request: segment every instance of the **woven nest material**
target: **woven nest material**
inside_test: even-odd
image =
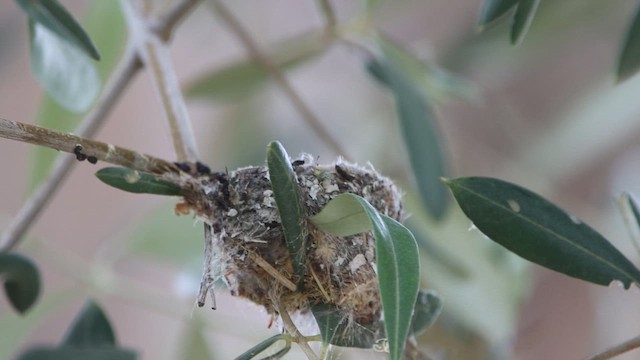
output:
[[[319,230],[309,221],[304,221],[308,236],[307,241],[306,272],[300,288],[291,285],[296,282],[290,257],[266,166],[239,168],[229,173],[215,173],[197,178],[197,182],[190,185],[185,195],[185,202],[177,208],[184,212],[185,207],[193,211],[209,225],[210,259],[205,265],[203,284],[207,288],[220,278],[226,283],[232,295],[246,298],[264,307],[271,315],[278,315],[279,311],[305,311],[315,304],[328,304],[334,306],[351,321],[363,325],[378,323],[381,316],[381,305],[376,274],[375,238],[371,232],[342,237],[333,236]],[[292,162],[307,218],[316,214],[332,199],[340,193],[352,193],[362,197],[381,213],[400,221],[402,214],[401,196],[392,181],[370,168],[342,162],[330,165],[316,165],[309,155]]]

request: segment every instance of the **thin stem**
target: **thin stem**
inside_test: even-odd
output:
[[[640,348],[640,336],[638,336],[633,338],[618,345],[612,347],[602,352],[587,359],[588,360],[604,360],[609,359],[629,351]]]
[[[56,160],[49,175],[24,203],[12,222],[0,236],[0,253],[11,251],[16,247],[29,227],[35,220],[52,197],[76,161],[72,157],[60,155]],[[141,68],[141,64],[134,49],[130,45],[118,67],[110,77],[94,107],[85,117],[75,132],[78,136],[89,138],[93,136],[134,77]],[[200,0],[183,0],[159,19],[154,30],[158,34],[170,34],[183,16],[184,17]]]
[[[284,327],[286,330],[293,338],[307,356],[308,360],[320,360],[317,356],[313,351],[308,344],[307,340],[299,331],[293,322],[286,310],[285,307],[278,303],[278,311],[282,319]]]
[[[151,20],[149,21],[151,29],[162,38],[165,42],[169,41],[172,34],[178,23],[188,15],[193,8],[201,2],[201,0],[187,0],[183,1],[180,1],[164,14],[157,19]]]
[[[333,7],[330,0],[317,0],[317,3],[323,14],[324,15],[326,31],[329,33],[333,33],[337,23],[336,15]]]
[[[0,236],[0,253],[8,252],[15,248],[29,227],[38,216],[54,194],[76,161],[70,156],[58,156],[49,175],[24,203],[11,223]],[[85,137],[92,137],[100,126],[102,121],[113,107],[128,84],[141,67],[133,51],[128,50],[106,85],[95,107],[89,112],[75,131],[79,135]]]
[[[258,45],[249,33],[234,15],[218,0],[212,0],[209,2],[219,16],[233,32],[245,47],[250,56],[266,70],[273,78],[278,85],[311,128],[330,148],[338,154],[345,156],[347,155],[345,151],[326,129],[322,123],[314,114],[293,88],[276,64],[264,53],[260,50]]]
[[[162,104],[165,110],[166,118],[171,134],[178,161],[187,161],[194,162],[198,160],[196,142],[185,102],[182,95],[177,77],[166,45],[159,35],[151,29],[147,20],[132,5],[129,1],[123,0],[122,5],[131,33],[131,37],[142,62],[150,71],[155,88],[158,92]]]
[[[178,172],[176,165],[167,161],[110,144],[88,139],[74,135],[36,126],[3,119],[0,119],[0,137],[48,147],[57,150],[75,154],[78,160],[88,160],[93,163],[99,160],[141,171],[162,174],[168,172]]]

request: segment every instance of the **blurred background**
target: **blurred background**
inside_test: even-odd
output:
[[[171,52],[176,71],[184,90],[203,161],[217,171],[264,163],[266,143],[279,139],[291,155],[306,152],[318,157],[320,163],[330,163],[339,156],[363,164],[370,162],[379,172],[396,180],[405,192],[412,225],[422,247],[422,287],[436,290],[444,300],[444,311],[435,326],[416,339],[435,359],[581,359],[640,333],[640,295],[637,288],[598,287],[529,264],[482,237],[453,203],[443,219],[435,222],[415,200],[416,192],[392,97],[369,76],[364,67],[369,55],[356,46],[337,43],[287,67],[286,78],[346,153],[338,155],[312,131],[279,88],[268,80],[250,86],[234,77],[215,88],[202,83],[212,74],[247,60],[247,51],[205,2],[186,19],[172,38]],[[637,264],[638,260],[614,200],[623,191],[640,192],[640,101],[640,76],[616,85],[613,68],[638,1],[605,2],[596,0],[543,1],[527,35],[517,48],[509,44],[507,19],[479,33],[476,24],[482,1],[405,0],[379,2],[373,11],[374,28],[425,62],[428,97],[436,109],[438,131],[444,145],[450,176],[490,176],[514,182],[539,193],[596,228]],[[109,314],[121,345],[137,350],[143,359],[198,358],[208,352],[214,359],[230,359],[275,333],[264,310],[242,299],[230,297],[222,287],[216,291],[218,310],[194,307],[203,258],[202,224],[189,216],[174,216],[175,199],[125,193],[100,183],[93,174],[102,166],[83,163],[76,167],[17,250],[33,258],[42,272],[44,287],[38,306],[23,318],[15,314],[4,297],[0,298],[0,358],[10,358],[34,344],[56,344],[87,298],[96,299]],[[27,18],[13,1],[0,4],[0,117],[72,132],[78,117],[57,110],[30,73]],[[95,138],[169,160],[175,159],[162,108],[147,71],[135,77]],[[323,27],[322,14],[313,1],[243,1],[225,2],[265,51],[278,56],[283,41]],[[55,152],[0,139],[0,229],[8,224],[46,169]],[[124,49],[126,30],[117,2],[62,0],[62,4],[85,23],[104,59],[99,72],[104,80]],[[340,23],[356,25],[365,8],[361,1],[333,1]],[[371,351],[338,350],[336,359],[385,358]],[[344,33],[355,42],[370,46],[371,40],[354,26],[345,26]],[[159,12],[171,4],[170,0],[153,2]],[[295,347],[289,358],[303,358]],[[619,359],[636,359],[640,355],[632,353]],[[105,23],[95,31],[90,26]]]

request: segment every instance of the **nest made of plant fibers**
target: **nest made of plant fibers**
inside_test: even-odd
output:
[[[296,280],[266,166],[239,168],[229,173],[214,173],[199,177],[190,184],[183,184],[187,189],[184,196],[185,204],[179,205],[184,209],[185,205],[212,227],[211,246],[213,250],[212,263],[206,264],[204,277],[211,283],[222,278],[233,295],[246,298],[265,307],[270,314],[277,315],[279,311],[305,311],[315,304],[331,304],[357,324],[371,324],[381,319],[381,307],[376,272],[375,238],[371,232],[341,237],[331,235],[319,230],[309,221],[304,222],[307,234],[306,272],[301,287],[290,286]],[[363,167],[341,161],[330,165],[319,165],[307,154],[292,162],[306,217],[315,215],[334,197],[342,193],[352,193],[363,197],[379,212],[400,221],[402,214],[401,196],[391,180],[378,174],[371,166]]]

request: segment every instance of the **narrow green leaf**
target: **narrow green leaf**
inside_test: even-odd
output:
[[[464,213],[483,234],[518,255],[537,264],[579,279],[606,286],[615,280],[621,281],[627,289],[633,282],[640,283],[640,271],[631,262],[600,234],[590,227],[538,195],[524,188],[498,179],[478,177],[444,179]]]
[[[116,339],[112,328],[106,314],[102,310],[94,301],[88,301],[75,319],[64,338],[63,344],[71,347],[87,349],[102,347],[112,347],[116,345]]]
[[[95,174],[100,180],[106,184],[124,191],[135,193],[142,193],[171,196],[178,196],[182,194],[182,189],[177,185],[168,181],[161,179],[154,175],[149,173],[141,172],[127,168],[121,167],[108,167],[100,170]]]
[[[46,347],[38,347],[30,349],[21,355],[18,359],[21,360],[85,360],[89,359],[94,360],[134,360],[137,358],[136,353],[130,350],[117,348],[78,348],[70,346],[61,346],[56,348]]]
[[[374,59],[367,64],[367,69],[372,76],[388,87],[395,97],[396,105],[402,131],[413,172],[417,182],[419,192],[424,204],[435,219],[442,219],[449,205],[449,196],[445,187],[439,182],[439,177],[447,173],[444,153],[439,134],[436,130],[435,116],[431,108],[419,90],[396,69],[394,64],[384,59],[380,60]]]
[[[65,41],[56,34],[44,26],[30,20],[31,71],[40,84],[55,101],[69,111],[79,113],[88,109],[99,93],[101,84],[98,72],[94,63],[76,47]]]
[[[539,4],[540,0],[520,0],[516,8],[510,34],[511,42],[514,45],[521,43],[530,26]]]
[[[479,17],[478,22],[478,26],[482,29],[486,25],[492,22],[508,12],[512,8],[518,4],[519,0],[485,0],[482,6]]]
[[[254,59],[246,59],[201,75],[187,85],[185,93],[188,97],[222,101],[234,101],[245,97],[266,84],[270,77],[269,72],[258,62]],[[323,32],[314,31],[293,37],[274,44],[271,57],[277,67],[283,70],[291,70],[313,59],[327,49],[330,42]]]
[[[389,62],[393,63],[398,70],[418,88],[422,91],[429,101],[435,104],[452,99],[461,99],[467,101],[476,101],[479,97],[479,90],[473,82],[447,70],[433,63],[423,60],[407,49],[399,43],[387,37],[382,36],[378,36],[376,40]]]
[[[268,145],[267,156],[267,164],[274,197],[281,220],[287,245],[291,258],[294,271],[298,279],[298,287],[303,282],[306,269],[307,235],[305,232],[305,213],[299,193],[296,177],[292,167],[291,162],[284,148],[281,143],[277,141],[273,141]]]
[[[384,315],[385,331],[389,345],[390,357],[393,360],[401,358],[410,327],[411,318],[418,291],[419,279],[419,257],[416,241],[410,231],[395,220],[380,214],[363,198],[353,194],[345,193],[337,196],[328,205],[334,201],[349,209],[354,206],[348,202],[359,204],[362,210],[367,216],[376,239],[376,252],[377,274]],[[337,233],[344,234],[344,230],[334,222],[316,223],[316,216],[310,219],[317,227],[324,231],[336,229]]]
[[[235,358],[235,360],[250,360],[254,359],[261,353],[273,346],[277,342],[281,340],[285,341],[285,347],[278,352],[279,355],[284,349],[285,351],[280,355],[282,356],[288,352],[291,346],[290,340],[286,335],[282,334],[278,334],[263,341],[255,346],[244,353]]]
[[[639,7],[631,24],[626,34],[625,40],[618,59],[616,75],[619,82],[623,81],[635,74],[640,67],[640,7]]]
[[[32,21],[41,25],[65,41],[73,45],[90,57],[96,60],[100,60],[100,56],[95,46],[87,34],[83,29],[57,0],[16,0],[19,5]]]
[[[624,192],[618,200],[619,206],[632,243],[637,253],[640,254],[640,208],[636,199],[631,193]]]
[[[338,346],[369,349],[374,345],[377,340],[378,330],[378,324],[373,323],[368,326],[360,325],[349,320],[349,316],[346,312],[342,311],[332,304],[321,304],[312,305],[311,311],[316,320],[324,343]]]
[[[126,41],[126,25],[118,1],[93,0],[89,2],[86,14],[82,21],[86,30],[102,52],[102,60],[95,64],[100,75],[102,82],[106,80],[119,60]],[[73,113],[60,106],[46,92],[39,106],[35,121],[41,126],[65,132],[73,132],[81,118],[80,114]],[[43,147],[32,147],[31,172],[29,189],[31,190],[44,179],[59,152]]]
[[[333,199],[317,214],[309,218],[316,227],[325,232],[330,233],[336,236],[347,236],[356,234],[371,230],[371,221],[359,202],[353,200],[352,196],[345,194],[340,194]]]
[[[23,314],[33,306],[37,299],[40,292],[41,283],[38,269],[31,260],[21,255],[12,253],[10,254],[0,254],[0,280],[4,282],[4,288],[10,303],[16,311]]]
[[[411,324],[411,333],[416,336],[418,336],[429,328],[437,319],[442,309],[442,301],[436,293],[430,290],[420,290],[418,293]]]

